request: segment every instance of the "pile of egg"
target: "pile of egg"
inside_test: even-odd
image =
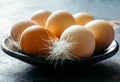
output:
[[[90,57],[94,54],[92,53],[98,53],[108,48],[114,39],[114,30],[111,24],[110,25],[107,21],[103,20],[94,19],[90,14],[86,13],[78,13],[73,15],[69,12],[64,10],[58,10],[54,12],[52,12],[48,10],[39,10],[33,14],[28,20],[20,21],[13,25],[10,32],[10,36],[12,37],[13,41],[18,43],[20,50],[27,55],[39,57],[44,57],[54,59],[63,59],[82,58]]]

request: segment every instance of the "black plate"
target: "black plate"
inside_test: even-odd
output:
[[[119,45],[115,39],[108,48],[104,51],[99,54],[95,54],[91,57],[82,59],[71,60],[67,59],[62,62],[60,60],[56,61],[47,60],[46,58],[40,57],[35,57],[29,56],[19,52],[12,50],[8,48],[8,45],[11,45],[11,42],[8,42],[9,38],[10,37],[6,38],[3,42],[1,46],[2,50],[7,54],[11,56],[27,63],[40,67],[40,66],[55,67],[60,68],[60,67],[64,68],[63,67],[65,68],[68,67],[68,68],[70,67],[79,66],[81,67],[86,66],[97,63],[98,62],[108,58],[114,55],[115,55],[119,48]]]

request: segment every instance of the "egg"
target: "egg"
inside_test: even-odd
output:
[[[53,33],[59,38],[64,30],[69,27],[69,26],[74,25],[76,24],[75,20],[72,15],[68,12],[64,10],[58,10],[56,11],[50,15],[47,21],[46,22],[45,28],[46,28],[52,32]]]
[[[52,44],[56,38],[56,36],[54,36],[54,34],[50,32],[50,31],[46,29],[41,26],[32,26],[28,28],[26,29],[25,29],[20,38],[20,44],[22,52],[28,55],[35,56],[45,57],[49,55],[49,53],[50,49],[49,49],[52,45]]]
[[[89,15],[91,14],[85,13],[77,13],[73,15],[77,24],[79,25],[83,25],[83,26],[89,22],[89,21],[94,20],[93,16]]]
[[[70,48],[70,52],[77,57],[81,58],[93,56],[91,55],[94,53],[95,47],[95,39],[92,33],[87,29],[82,26],[78,25],[73,25],[75,26],[72,26],[65,30],[62,34],[60,38],[60,40],[64,40],[68,42],[68,43],[72,43],[73,41],[73,45],[71,46],[74,46]]]
[[[36,22],[41,26],[45,26],[46,22],[48,18],[52,13],[51,11],[47,10],[39,10],[34,13],[33,14],[30,19],[35,21]]]
[[[23,20],[21,21],[20,21],[15,24],[11,27],[10,35],[13,39],[14,40],[17,42],[18,41],[19,41],[21,34],[24,30],[30,26],[36,25],[38,24],[31,20]]]
[[[96,47],[95,52],[97,53],[106,49],[106,47],[107,49],[109,45],[110,47],[110,45],[114,39],[114,30],[111,24],[110,25],[107,21],[103,20],[94,20],[90,22],[85,25],[85,27],[91,31],[95,38],[96,42]]]
[[[72,26],[71,26],[64,31],[61,36],[59,41],[54,43],[53,46],[53,50],[51,50],[51,53],[50,58],[53,59],[63,59],[61,60],[68,59],[75,59],[73,58],[77,59],[91,57],[93,55],[95,48],[95,39],[92,33],[86,28],[80,25],[74,25]]]

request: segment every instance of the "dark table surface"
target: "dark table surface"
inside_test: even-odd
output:
[[[9,36],[9,32],[11,28],[12,25],[18,21],[25,19],[29,19],[33,12],[40,9],[48,9],[52,11],[53,12],[56,10],[62,9],[67,10],[73,14],[80,12],[87,12],[94,16],[95,19],[102,19],[107,20],[112,24],[113,24],[115,31],[115,38],[118,42],[120,45],[120,4],[119,6],[120,1],[118,0],[0,0],[0,43],[1,45],[2,40],[8,36]],[[100,62],[88,68],[84,69],[76,70],[74,69],[68,72],[62,71],[56,71],[46,70],[43,68],[38,68],[34,66],[30,65],[12,57],[11,57],[4,53],[0,49],[0,82],[40,82],[44,81],[57,82],[64,82],[68,81],[75,82],[120,82],[120,51],[117,52],[117,54],[110,58]]]

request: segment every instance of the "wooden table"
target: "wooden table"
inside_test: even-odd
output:
[[[112,24],[113,24],[115,31],[115,38],[118,42],[120,45],[120,19],[119,21],[120,15],[120,4],[119,6],[120,1],[118,0],[1,0],[0,3],[0,43],[1,45],[2,40],[8,36],[9,36],[9,32],[11,28],[11,26],[17,22],[18,21],[25,19],[29,19],[29,18],[32,14],[34,12],[39,9],[48,9],[52,11],[53,13],[55,10],[62,9],[67,10],[73,14],[80,12],[87,12],[94,16],[95,19],[102,19],[107,20]],[[44,81],[51,82],[67,82],[65,81],[72,82],[120,82],[120,51],[114,56],[110,58],[96,64],[92,66],[81,71],[81,70],[65,72],[64,71],[60,72],[59,71],[55,72],[48,70],[43,69],[45,68],[38,68],[18,60],[12,57],[11,57],[4,53],[0,49],[0,82],[40,82]]]

